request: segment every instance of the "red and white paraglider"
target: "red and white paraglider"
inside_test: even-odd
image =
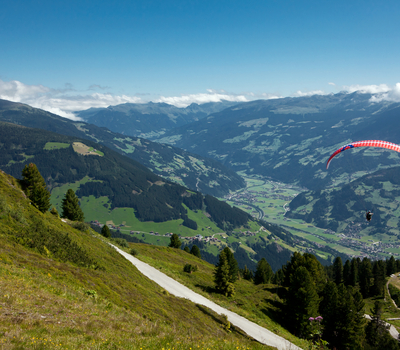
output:
[[[395,144],[390,142],[379,140],[366,140],[362,141],[359,141],[353,142],[343,146],[334,152],[329,158],[326,165],[327,170],[330,164],[330,163],[335,156],[344,151],[348,149],[359,147],[377,147],[384,148],[395,151],[400,152],[400,145]],[[367,222],[370,222],[372,218],[373,212],[369,211],[366,211],[366,218]]]
[[[327,170],[330,164],[330,163],[335,156],[344,151],[351,148],[360,147],[377,147],[389,149],[395,151],[400,152],[400,145],[395,144],[390,142],[379,140],[365,140],[363,141],[357,141],[343,146],[334,152],[329,158],[326,165]]]

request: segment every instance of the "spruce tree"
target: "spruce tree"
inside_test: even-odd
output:
[[[338,285],[343,282],[343,265],[342,260],[340,256],[339,256],[335,258],[333,265],[333,274],[334,282]]]
[[[63,200],[62,201],[62,218],[66,218],[72,221],[78,221],[83,222],[84,220],[84,214],[79,205],[79,200],[75,193],[72,189],[68,189]]]
[[[201,253],[199,248],[195,245],[193,245],[190,251],[190,255],[191,254],[201,259]]]
[[[370,296],[370,292],[372,284],[371,280],[373,276],[372,273],[372,268],[370,260],[368,258],[364,258],[361,263],[360,267],[359,278],[359,283],[360,291],[362,294],[364,298],[368,298]]]
[[[346,286],[351,284],[351,264],[350,260],[346,260],[345,265],[344,263],[343,274],[343,281]]]
[[[336,325],[336,341],[333,345],[340,349],[350,349],[359,350],[363,349],[362,343],[363,343],[365,337],[364,324],[365,326],[364,311],[364,303],[361,295],[357,290],[350,287],[346,288],[342,283],[338,288],[338,302],[336,311],[339,316]]]
[[[216,287],[215,287],[217,291],[226,296],[233,296],[235,291],[233,283],[231,281],[230,268],[228,260],[225,249],[221,251],[219,257],[219,261],[214,271],[214,280]]]
[[[254,283],[257,284],[265,284],[270,283],[272,278],[273,278],[273,272],[271,267],[265,258],[263,258],[258,262],[256,271],[254,277]]]
[[[378,296],[383,295],[384,291],[385,279],[385,265],[383,261],[379,260],[374,262],[373,269],[373,277],[374,281],[371,290],[373,296]]]
[[[103,226],[101,230],[101,233],[104,237],[109,238],[111,237],[111,232],[108,226],[106,224],[104,225]]]
[[[286,301],[287,307],[287,318],[289,322],[288,324],[296,335],[305,338],[310,334],[311,328],[309,318],[318,315],[319,298],[317,293],[317,289],[311,275],[305,267],[301,266],[296,269],[293,272],[290,276],[290,285],[288,291],[288,296]]]
[[[322,293],[322,299],[320,305],[320,311],[323,318],[324,324],[323,339],[327,340],[332,345],[337,343],[336,337],[337,333],[336,331],[340,317],[337,311],[338,307],[338,292],[337,285],[332,281],[328,281],[326,284]]]
[[[35,164],[31,163],[29,165],[25,165],[24,169],[22,171],[22,178],[21,183],[24,191],[35,207],[43,213],[49,210],[50,206],[50,197],[51,195],[46,186],[45,181],[41,175]]]
[[[225,251],[225,255],[228,262],[229,268],[229,270],[230,282],[233,283],[237,280],[239,271],[238,264],[235,258],[234,259],[234,255],[229,247],[225,247],[223,250],[224,253]]]
[[[179,249],[181,246],[181,242],[178,235],[174,233],[174,235],[173,233],[170,239],[170,242],[169,247],[175,248]]]
[[[350,272],[350,276],[349,283],[350,285],[355,287],[357,285],[358,279],[358,264],[356,259],[354,257],[351,261]]]
[[[391,276],[389,275],[396,273],[397,271],[396,261],[393,255],[392,255],[388,261],[387,260],[386,266],[386,270],[387,276]]]

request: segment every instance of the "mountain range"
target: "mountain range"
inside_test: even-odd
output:
[[[400,143],[400,136],[398,132],[400,125],[400,104],[386,101],[375,102],[373,95],[355,92],[331,95],[290,98],[256,101],[238,104],[213,114],[196,122],[167,131],[163,137],[157,139],[158,142],[167,143],[207,157],[211,157],[236,171],[243,171],[249,174],[260,174],[285,183],[292,183],[315,190],[342,183],[383,167],[389,167],[399,163],[400,159],[399,154],[380,149],[357,149],[335,158],[328,171],[324,168],[330,154],[341,146],[352,141],[375,138]]]
[[[168,145],[164,145],[139,138],[115,133],[105,128],[83,122],[73,121],[56,115],[24,104],[11,102],[6,100],[0,100],[0,121],[8,122],[29,127],[43,129],[65,135],[93,141],[102,144],[115,151],[141,163],[158,175],[196,191],[215,196],[221,196],[245,186],[244,180],[232,170],[212,159],[196,155]]]
[[[237,102],[222,101],[220,102],[212,102],[199,105],[194,103],[184,108],[180,108],[164,103],[155,103],[151,102],[143,104],[128,103],[104,108],[91,108],[87,110],[77,111],[75,115],[88,123],[107,128],[112,131],[126,135],[147,138],[158,136],[164,134],[167,130],[197,121],[211,114],[237,104]]]

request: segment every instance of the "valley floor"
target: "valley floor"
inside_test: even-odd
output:
[[[299,238],[298,246],[292,248],[296,250],[306,251],[314,253],[324,258],[328,257],[326,253],[321,248],[327,246],[347,255],[367,257],[371,259],[380,259],[392,254],[396,257],[400,255],[400,244],[395,237],[383,235],[370,236],[366,233],[362,234],[359,232],[359,228],[345,233],[322,229],[304,221],[299,219],[290,219],[285,217],[286,210],[289,210],[288,205],[295,196],[306,189],[287,184],[272,181],[259,175],[250,177],[243,173],[239,173],[245,178],[247,186],[243,189],[225,196],[224,200],[231,205],[236,206],[258,218],[281,226]]]

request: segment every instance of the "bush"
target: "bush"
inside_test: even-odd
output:
[[[139,253],[136,249],[132,248],[129,253],[133,256],[137,256]]]
[[[59,214],[56,208],[54,207],[53,206],[50,212],[51,214],[57,217],[59,217]]]
[[[111,236],[111,232],[108,226],[106,224],[104,225],[103,226],[101,230],[101,234],[106,238],[110,238]]]
[[[198,267],[197,269],[197,265],[185,264],[183,271],[189,273],[191,273],[197,271]]]
[[[129,246],[126,240],[127,239],[119,238],[115,238],[111,240],[113,241],[113,242],[124,248],[129,248]]]
[[[88,230],[89,230],[89,224],[83,222],[77,221],[76,222],[72,222],[71,221],[70,226],[80,231],[85,232]]]

